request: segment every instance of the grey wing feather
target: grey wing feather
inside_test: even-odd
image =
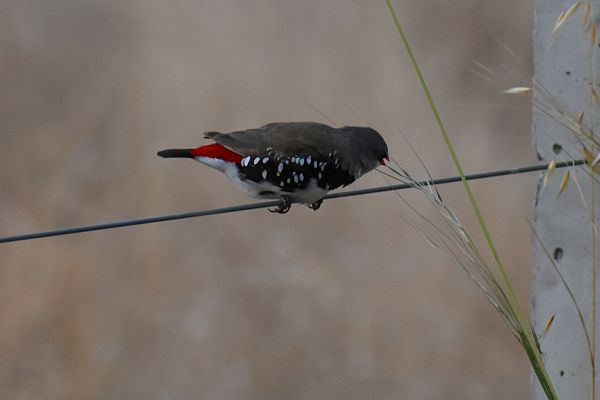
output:
[[[281,157],[285,155],[311,156],[315,157],[324,156],[335,150],[331,139],[339,134],[339,129],[323,124],[308,122],[298,122],[294,123],[271,123],[259,128],[227,133],[212,132],[206,132],[204,137],[212,139],[216,142],[234,151],[243,155],[255,156],[268,153]]]

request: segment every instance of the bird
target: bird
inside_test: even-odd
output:
[[[306,204],[311,209],[318,210],[322,204],[323,198],[330,190],[349,185],[366,173],[389,161],[387,143],[377,131],[369,127],[347,126],[338,128],[315,122],[275,122],[256,128],[224,133],[213,131],[204,132],[204,137],[215,142],[194,148],[161,150],[156,155],[165,158],[190,158],[222,172],[251,197],[263,199],[278,199],[280,203],[269,211],[284,214],[290,210],[292,203]]]

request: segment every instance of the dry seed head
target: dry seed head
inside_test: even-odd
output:
[[[599,99],[597,93],[593,87],[590,87],[590,91],[591,97],[594,102],[599,103]]]
[[[552,160],[548,167],[545,175],[543,180],[543,184],[542,186],[543,188],[546,187],[552,175],[555,170],[556,166],[557,163],[555,159],[553,160]]]
[[[587,26],[589,20],[591,9],[591,4],[590,0],[586,0],[584,4],[583,22],[583,26]]]
[[[553,35],[556,34],[556,33],[560,27],[564,22],[565,18],[565,13],[561,11],[555,22],[555,25],[552,32]]]
[[[531,89],[530,87],[520,86],[516,86],[518,87],[513,87],[502,91],[503,93],[510,94],[520,94],[527,93],[531,91]]]
[[[557,193],[557,197],[565,190],[569,182],[570,178],[570,171],[567,171],[563,177],[563,178],[560,185],[558,195]]]
[[[593,168],[594,168],[594,167],[600,160],[600,151],[596,156],[592,162],[590,166]]]
[[[593,154],[591,150],[586,147],[583,147],[583,152],[584,158],[586,162],[592,169],[594,173],[599,174],[600,174],[600,166],[596,165],[600,159],[600,153],[598,153],[595,157]]]
[[[543,331],[541,335],[542,337],[546,335],[546,334],[550,329],[555,319],[556,314],[553,314],[545,323]]]
[[[538,83],[536,89],[538,94],[537,99],[534,103],[534,107],[543,114],[561,125],[569,131],[578,141],[584,147],[589,144],[593,147],[600,148],[600,142],[592,133],[590,128],[583,124],[584,114],[580,113],[577,118],[571,115],[550,92]]]
[[[579,0],[568,8],[565,12],[561,12],[556,20],[554,28],[552,32],[552,36],[556,34],[560,28],[570,16],[574,14],[574,13],[578,8],[580,4]]]

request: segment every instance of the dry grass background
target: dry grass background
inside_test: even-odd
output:
[[[4,399],[233,399],[484,399],[528,399],[528,364],[516,342],[467,278],[399,220],[407,212],[392,193],[326,202],[318,213],[296,206],[285,217],[258,211],[4,245],[0,246],[0,396]],[[383,1],[279,1],[3,0],[0,4],[0,235],[242,203],[248,200],[216,172],[191,162],[160,159],[154,155],[161,148],[199,145],[203,130],[230,130],[289,120],[324,120],[307,102],[341,124],[369,124],[384,134],[395,158],[417,168],[393,123],[398,123],[437,177],[454,173]],[[530,65],[531,2],[410,0],[397,3],[399,13],[469,172],[534,163],[530,143],[530,108],[524,103],[511,110],[509,100],[468,70],[476,59],[493,66],[515,66],[494,40],[502,40]],[[474,184],[504,256],[525,299],[531,266],[531,239],[525,219],[531,215],[536,176],[529,175]],[[442,190],[467,225],[475,228],[460,186]],[[385,183],[375,172],[355,184],[355,188]]]

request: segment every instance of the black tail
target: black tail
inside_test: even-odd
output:
[[[158,152],[157,155],[161,157],[168,158],[195,158],[192,154],[192,149],[166,149],[168,150],[163,150]]]

